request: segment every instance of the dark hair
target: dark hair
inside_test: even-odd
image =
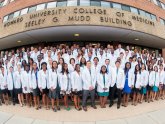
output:
[[[117,60],[115,63],[116,65],[116,63],[120,63],[121,62]]]
[[[80,66],[80,64],[76,64],[75,67],[74,71],[75,69],[76,71],[77,66]]]
[[[75,59],[73,58],[71,58],[69,62],[71,64],[72,59],[75,63]]]
[[[99,63],[99,58],[98,57],[94,57],[93,61],[95,59],[97,59]]]
[[[59,60],[62,59],[64,65],[64,62],[65,64],[64,58],[61,57]],[[60,63],[61,62],[57,63],[60,64]]]
[[[131,67],[131,63],[130,62],[126,62],[125,64],[124,73],[125,73],[125,75],[128,70],[126,66],[128,63],[130,66],[129,70]]]
[[[83,58],[85,60],[84,65],[86,65],[86,60],[83,56],[80,60],[80,68],[83,64],[82,61]]]
[[[54,66],[53,68],[53,63],[56,63],[58,66],[58,62],[57,61],[53,61],[52,64],[52,72],[56,71],[55,70]]]
[[[143,64],[145,68],[144,68],[146,71],[146,66],[143,62],[141,65],[141,69]]]
[[[106,69],[105,73],[109,72],[107,71],[107,67],[104,65],[102,65],[100,71],[101,74],[103,74],[102,69],[104,66]]]
[[[92,62],[88,60],[86,63],[87,66],[87,63],[91,63]]]
[[[138,63],[135,67],[134,75],[135,74],[137,74],[138,70],[137,71],[136,67],[139,67],[139,72],[141,75],[141,69]]]
[[[69,65],[66,63],[65,62],[62,66],[62,71],[61,72],[64,76],[65,69],[65,65]],[[66,73],[68,74],[69,72],[67,67]]]
[[[42,71],[42,66],[45,65],[46,65],[46,71],[47,69],[47,63],[46,62],[42,62],[41,65],[41,69]]]
[[[153,66],[150,64],[148,67],[148,71],[151,72],[149,71],[153,71]],[[151,66],[151,70],[150,68]]]
[[[33,67],[32,66],[31,75],[34,70]],[[37,63],[35,62],[32,63],[37,65]],[[38,71],[38,67],[37,66],[36,71]]]

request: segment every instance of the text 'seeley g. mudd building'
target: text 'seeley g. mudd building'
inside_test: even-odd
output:
[[[52,0],[0,0],[0,49],[12,48],[13,47],[45,41],[98,41],[102,42],[107,41],[120,41],[132,44],[142,45],[159,49],[162,49],[163,55],[165,58],[165,0],[58,0],[60,1]],[[80,35],[79,37],[75,37],[76,34]],[[22,43],[18,43],[19,40]]]

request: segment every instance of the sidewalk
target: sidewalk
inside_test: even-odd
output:
[[[13,106],[12,105],[6,106],[7,105],[0,106],[0,123],[3,124],[23,124],[54,124],[111,124],[133,124],[131,123],[138,124],[142,123],[151,124],[165,124],[165,100],[160,100],[150,103],[146,103],[136,105],[138,106],[133,106],[132,107],[131,102],[128,107],[122,107],[118,110],[116,106],[116,104],[111,108],[108,107],[104,109],[102,109],[98,106],[97,105],[98,109],[96,110],[95,110],[89,107],[87,112],[81,111],[76,111],[73,106],[72,108],[71,106],[71,111],[67,111],[62,107],[61,106],[61,111],[55,112],[48,110],[43,109],[39,110],[38,111],[33,108],[28,108],[27,106],[21,107],[19,105]]]

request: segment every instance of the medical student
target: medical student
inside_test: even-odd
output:
[[[21,64],[18,64],[17,66],[17,70],[18,71],[14,72],[14,84],[16,93],[18,96],[19,103],[22,108],[24,104],[24,99],[22,89],[21,75],[22,71],[21,70]]]
[[[21,75],[22,89],[24,94],[25,94],[26,99],[26,103],[30,108],[32,104],[32,98],[30,96],[30,65],[25,65],[25,71],[22,71]]]
[[[129,96],[130,96],[132,88],[133,88],[133,78],[134,80],[133,76],[133,72],[131,68],[131,63],[130,62],[126,62],[125,65],[124,71],[125,77],[125,82],[123,92],[124,93],[123,98],[123,102],[122,106],[127,107],[128,105]]]
[[[121,67],[120,69],[120,61],[116,61],[115,64],[115,66],[112,70],[112,75],[113,73],[112,78],[112,82],[110,88],[110,103],[109,107],[112,107],[114,103],[114,97],[116,90],[118,95],[117,109],[121,108],[120,107],[121,101],[121,97],[122,91],[124,87],[125,80],[124,71]]]
[[[0,81],[1,91],[1,93],[3,97],[3,99],[6,105],[10,104],[9,103],[8,91],[7,87],[8,89],[7,84],[7,73],[5,73],[4,67],[1,67]]]
[[[87,60],[86,67],[85,66],[82,72],[83,87],[83,91],[82,106],[84,111],[87,111],[87,107],[86,102],[87,104],[87,99],[90,93],[91,101],[91,105],[94,109],[98,109],[97,108],[95,104],[95,94],[96,80],[96,76],[94,72],[95,71],[91,69],[91,63],[92,62],[88,61]]]
[[[12,101],[13,105],[15,105],[15,104],[16,100],[15,102],[16,98],[16,94],[14,88],[15,90],[14,81],[14,73],[13,68],[14,67],[10,66],[9,71],[7,77],[7,82],[8,90],[9,90]]]
[[[82,74],[80,70],[80,65],[78,64],[75,65],[75,70],[72,74],[71,76],[72,92],[74,96],[74,101],[75,109],[79,111],[83,109],[80,107],[80,97],[82,94]]]
[[[39,72],[37,67],[37,63],[35,62],[33,62],[32,67],[32,69],[30,73],[30,88],[32,91],[34,102],[35,109],[38,110],[40,107],[41,109],[40,102],[39,98],[40,92],[38,84],[38,72]]]
[[[133,98],[132,105],[136,106],[138,101],[140,97],[140,92],[142,85],[141,81],[142,83],[141,76],[141,70],[139,65],[137,64],[135,67],[134,71],[133,75],[134,73],[134,81],[133,79],[134,84],[132,92],[133,92]]]
[[[58,83],[58,75],[57,68],[58,66],[57,61],[53,61],[52,63],[52,67],[49,71],[49,79],[48,77],[49,83],[49,87],[50,85],[49,92],[49,96],[51,99],[52,110],[55,112],[58,110],[59,106],[59,96],[57,87]],[[57,110],[55,107],[55,99],[57,103]]]
[[[68,112],[70,109],[70,108],[68,104],[68,95],[70,95],[71,91],[71,79],[70,74],[68,70],[68,64],[66,63],[64,63],[62,67],[62,71],[60,77],[60,83],[61,89],[61,93],[64,97],[64,102],[65,108]]]
[[[152,101],[157,100],[157,93],[159,89],[158,90],[159,84],[159,76],[158,67],[156,66],[154,66],[154,71],[153,69],[154,73],[154,77],[153,75],[154,79],[153,82],[152,95],[152,100],[150,101],[154,102]]]
[[[49,73],[47,69],[47,63],[45,62],[44,61],[41,65],[41,69],[38,74],[38,84],[40,91],[42,94],[42,99],[43,105],[46,110],[49,110],[49,96],[48,98],[49,92],[49,86],[48,73]]]
[[[160,83],[159,88],[159,97],[158,98],[164,99],[164,83],[165,77],[165,73],[164,69],[163,64],[160,64],[159,71],[159,85]]]
[[[149,81],[147,90],[148,92],[148,104],[151,100],[152,102],[152,93],[154,82],[154,75],[155,77],[154,73],[155,74],[153,70],[153,66],[151,65],[150,64],[148,68],[149,76]]]
[[[144,63],[142,63],[141,66],[141,83],[142,85],[141,90],[141,94],[140,103],[142,103],[144,98],[144,94],[145,96],[147,92],[147,87],[149,78],[149,74],[147,70],[146,71],[146,67]]]
[[[107,99],[109,95],[109,89],[111,82],[112,78],[112,74],[110,71],[108,74],[107,69],[105,65],[103,65],[100,70],[100,73],[98,73],[97,78],[97,91],[100,98],[100,104],[101,108],[106,108],[106,105]]]

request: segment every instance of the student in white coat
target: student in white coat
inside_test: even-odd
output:
[[[68,112],[70,109],[70,108],[68,104],[68,96],[71,92],[71,86],[70,75],[68,69],[68,64],[66,63],[64,63],[62,67],[62,71],[60,76],[60,80],[61,92],[62,93],[64,97],[64,102],[65,108]]]
[[[25,71],[22,71],[21,75],[22,89],[24,94],[25,94],[26,99],[26,103],[30,108],[32,105],[32,97],[30,95],[30,65],[26,65],[25,67]]]
[[[75,65],[75,70],[72,74],[71,77],[72,91],[72,92],[74,96],[74,101],[75,109],[79,111],[83,109],[80,107],[80,95],[82,95],[82,75],[80,71],[80,65],[78,64]]]
[[[114,95],[117,90],[118,97],[117,108],[118,110],[120,107],[121,101],[121,97],[122,91],[124,87],[125,80],[124,71],[121,67],[120,69],[120,61],[116,61],[115,64],[115,68],[112,69],[112,75],[113,73],[112,80],[112,81],[110,89],[110,103],[109,107],[112,107],[114,103]]]
[[[157,100],[157,93],[159,89],[158,90],[159,84],[159,76],[158,67],[156,66],[154,66],[154,79],[152,93],[152,101]]]
[[[83,95],[82,106],[84,111],[87,111],[86,102],[87,104],[87,99],[90,93],[91,101],[92,105],[91,105],[94,109],[98,109],[97,108],[95,104],[95,94],[96,80],[96,76],[94,72],[91,68],[91,62],[89,61],[87,61],[86,66],[83,70],[82,74],[83,86]]]
[[[133,80],[134,84],[133,88],[132,92],[133,90],[133,98],[132,105],[136,106],[138,101],[140,97],[140,92],[142,85],[141,81],[142,83],[141,76],[141,70],[139,65],[137,64],[135,67],[134,71],[133,75],[134,73],[134,79]]]
[[[103,65],[100,70],[100,71],[97,76],[97,85],[98,83],[97,88],[98,95],[100,96],[100,104],[101,108],[106,108],[106,105],[107,99],[109,95],[109,88],[111,83],[112,77],[111,72],[109,73],[108,74],[107,69],[105,65]]]
[[[165,99],[163,98],[164,96],[164,83],[165,77],[165,73],[164,69],[163,64],[160,64],[159,71],[159,91],[158,96],[159,94],[158,98]]]
[[[8,89],[10,93],[11,98],[13,103],[13,105],[15,105],[16,95],[15,91],[14,88],[15,90],[14,85],[14,70],[12,66],[10,66],[9,71],[7,77],[7,83]]]
[[[123,91],[124,95],[123,96],[123,102],[122,106],[127,107],[128,105],[129,96],[130,96],[132,88],[133,88],[133,72],[131,68],[131,63],[130,62],[126,62],[125,65],[124,71],[125,77],[125,83]]]
[[[5,73],[4,67],[1,67],[0,81],[0,85],[1,91],[3,98],[4,101],[7,106],[9,103],[8,91],[7,86],[7,73]]]
[[[41,65],[42,69],[39,71],[38,76],[38,84],[40,91],[42,94],[42,100],[44,108],[47,110],[49,109],[49,96],[48,98],[49,92],[49,83],[48,76],[47,63],[45,62],[44,61]]]
[[[145,96],[147,92],[147,86],[149,78],[149,74],[147,70],[146,71],[146,67],[144,63],[142,63],[141,66],[141,78],[142,82],[141,80],[142,85],[141,90],[141,94],[140,103],[142,103],[144,98],[144,94]],[[146,100],[145,99],[145,101],[146,101]]]
[[[16,94],[18,94],[18,98],[20,106],[23,107],[24,103],[24,99],[22,89],[21,75],[22,71],[21,73],[21,66],[19,63],[17,66],[17,70],[14,74],[14,83]]]
[[[35,61],[32,66],[32,69],[30,75],[30,88],[32,91],[34,102],[35,109],[38,110],[40,107],[41,109],[40,102],[39,98],[40,92],[38,84],[38,72],[39,72],[37,67],[37,63]]]
[[[49,79],[48,77],[49,83],[49,87],[50,85],[49,92],[49,96],[51,99],[52,109],[55,113],[58,109],[59,111],[59,91],[57,86],[58,84],[58,75],[57,68],[58,66],[57,61],[53,61],[52,63],[52,67],[49,71]],[[57,104],[57,110],[55,107],[55,99]]]

